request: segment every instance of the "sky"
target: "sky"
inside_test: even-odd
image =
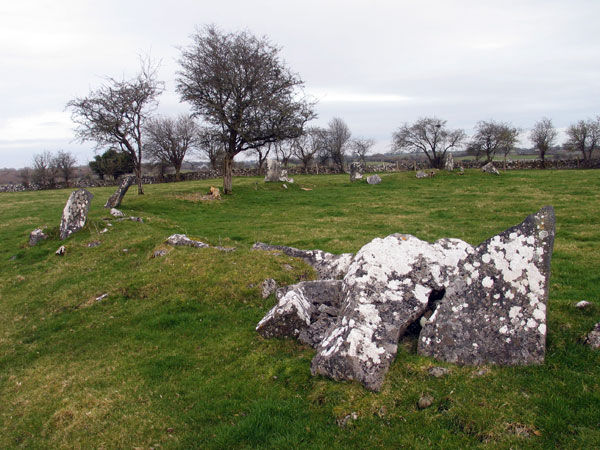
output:
[[[70,112],[64,108],[70,99],[85,96],[103,83],[106,77],[131,78],[140,70],[139,55],[149,55],[161,63],[159,77],[166,85],[156,114],[171,116],[191,111],[189,105],[181,102],[174,86],[181,48],[191,45],[191,35],[201,26],[213,23],[226,32],[245,30],[267,38],[279,47],[284,62],[305,81],[305,92],[317,99],[315,126],[325,126],[334,116],[344,119],[354,136],[375,139],[374,151],[390,152],[392,133],[400,126],[432,115],[446,120],[449,128],[462,128],[470,135],[479,120],[505,121],[524,130],[521,143],[528,147],[527,132],[541,117],[549,117],[560,131],[576,121],[600,115],[600,33],[596,32],[600,6],[599,0],[388,0],[305,0],[301,1],[239,0],[109,0],[97,1],[75,0],[9,0],[0,2],[0,167],[24,167],[32,164],[33,155],[46,151],[68,150],[77,158],[79,164],[85,164],[94,157],[94,143],[75,142]]]

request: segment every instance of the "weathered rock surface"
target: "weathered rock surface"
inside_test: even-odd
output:
[[[280,171],[282,172],[281,173],[279,179],[279,181],[283,182],[287,182],[292,184],[294,183],[294,179],[288,177],[288,171],[284,169]]]
[[[210,247],[210,245],[200,241],[193,240],[189,238],[184,234],[174,234],[169,236],[166,243],[173,246],[189,246],[199,248],[206,248]]]
[[[375,174],[368,177],[367,178],[367,183],[371,185],[381,184],[382,180],[379,175]]]
[[[60,256],[64,256],[66,252],[66,248],[63,244],[63,246],[61,246],[56,250],[55,255]]]
[[[343,281],[343,301],[339,319],[319,346],[311,367],[311,373],[325,375],[335,379],[357,380],[371,390],[379,390],[388,369],[396,354],[398,340],[411,323],[415,322],[430,306],[430,293],[444,290],[458,274],[458,265],[474,251],[469,244],[457,239],[443,239],[431,244],[409,235],[394,234],[383,239],[378,238],[363,247],[356,255]]]
[[[281,175],[281,165],[277,160],[273,159],[267,159],[267,173],[265,177],[265,182],[279,182]]]
[[[121,182],[116,192],[109,198],[104,206],[106,208],[118,208],[122,201],[129,188],[135,181],[135,176],[126,176]]]
[[[433,171],[426,172],[421,170],[418,170],[415,175],[417,179],[421,179],[426,178],[433,177],[435,176],[435,172]]]
[[[283,246],[273,245],[258,242],[252,247],[254,250],[275,251],[280,251],[289,256],[294,257],[301,258],[310,265],[314,267],[317,272],[320,279],[336,279],[341,278],[345,275],[352,260],[354,254],[346,253],[337,255],[319,250],[301,250],[296,248]]]
[[[117,218],[124,217],[125,217],[125,214],[121,211],[115,208],[111,208],[110,213],[113,217],[119,217]]]
[[[30,246],[34,246],[36,245],[43,240],[47,239],[48,237],[41,228],[37,228],[30,233],[29,240],[29,244]]]
[[[584,310],[589,308],[593,305],[589,302],[584,300],[576,303],[575,306],[577,309]]]
[[[62,241],[82,228],[83,228],[86,222],[89,209],[93,196],[91,193],[84,189],[79,189],[71,194],[64,208],[60,226],[60,232],[59,236]]]
[[[277,290],[278,302],[257,325],[256,330],[263,336],[267,338],[276,337],[296,337],[303,343],[316,347],[322,340],[328,329],[335,323],[340,306],[342,280],[320,280],[303,282]]]
[[[585,343],[587,345],[594,349],[600,349],[600,322],[595,325],[593,330],[586,336]]]
[[[496,168],[491,161],[481,168],[481,171],[487,173],[496,175],[500,175],[499,171]]]
[[[278,289],[278,285],[276,281],[274,279],[270,278],[265,280],[261,283],[261,295],[263,299],[267,298],[274,292]]]
[[[359,180],[363,178],[362,167],[361,163],[356,162],[354,162],[350,164],[350,182],[353,182]]]
[[[446,156],[445,161],[445,170],[449,171],[453,171],[454,169],[454,160],[453,155],[452,153],[448,153]]]
[[[448,288],[442,302],[424,326],[419,337],[418,350],[419,354],[450,362],[468,365],[490,364],[511,365],[542,363],[544,359],[546,335],[546,309],[555,227],[554,211],[552,207],[545,207],[535,214],[527,217],[524,222],[482,243],[468,259],[462,263],[460,275]]]

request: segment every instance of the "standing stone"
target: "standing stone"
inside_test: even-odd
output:
[[[353,182],[359,180],[363,178],[362,167],[360,163],[358,162],[354,162],[350,164],[350,182]]]
[[[64,240],[72,234],[80,230],[85,225],[91,201],[93,199],[93,195],[88,191],[84,189],[79,189],[71,194],[64,208],[60,226],[60,239]]]
[[[367,183],[371,185],[373,185],[380,184],[382,180],[381,179],[379,176],[380,175],[374,174],[376,175],[369,176],[367,179]]]
[[[454,162],[453,155],[452,153],[448,153],[445,160],[445,170],[449,171],[453,171],[454,169]]]
[[[555,217],[553,207],[545,207],[535,214],[527,217],[525,221],[480,244],[472,255],[463,263],[460,276],[448,289],[439,306],[423,327],[418,341],[418,353],[449,362],[467,365],[491,364],[506,365],[539,364],[544,360],[546,336],[546,315],[550,270],[550,264],[555,232]]]
[[[281,175],[281,168],[280,164],[277,160],[273,159],[267,159],[267,173],[265,177],[265,182],[279,182]]]
[[[500,175],[499,171],[496,169],[492,162],[490,162],[486,164],[481,168],[481,171],[487,173],[496,175]]]
[[[361,248],[355,257],[343,281],[342,302],[340,316],[318,347],[316,356],[312,360],[311,373],[329,376],[334,379],[357,380],[371,390],[379,390],[389,367],[396,355],[398,341],[410,324],[416,321],[430,306],[430,293],[445,289],[458,273],[459,263],[467,258],[474,248],[459,239],[442,239],[431,245],[410,235],[395,234],[382,239],[378,238]]]
[[[29,240],[29,244],[30,246],[34,246],[38,244],[39,242],[48,238],[48,235],[45,234],[41,228],[37,228],[30,233]]]
[[[109,198],[104,206],[106,208],[118,208],[120,205],[129,187],[133,184],[135,180],[135,176],[127,176],[122,180],[120,185],[116,192]]]

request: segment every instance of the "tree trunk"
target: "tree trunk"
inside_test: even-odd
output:
[[[181,179],[180,172],[182,163],[180,163],[175,165],[175,172],[176,172],[175,176],[175,180],[177,181],[181,181]]]
[[[142,175],[141,166],[137,166],[135,169],[135,174],[138,187],[138,195],[144,195],[142,184]]]
[[[224,155],[223,168],[223,190],[224,194],[232,194],[232,179],[233,157],[228,153]]]

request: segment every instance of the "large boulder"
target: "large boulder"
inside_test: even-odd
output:
[[[84,189],[79,189],[79,190],[72,192],[64,208],[61,220],[59,236],[62,241],[82,228],[83,228],[86,222],[89,209],[93,196],[90,192]]]
[[[279,182],[281,175],[281,165],[277,160],[273,159],[267,159],[267,173],[265,177],[265,182]]]
[[[381,184],[382,180],[379,175],[376,174],[368,177],[367,178],[367,183],[371,185]]]
[[[418,350],[419,354],[450,362],[469,365],[488,364],[513,365],[542,363],[545,355],[546,329],[546,315],[550,270],[550,264],[555,232],[555,218],[553,207],[545,207],[535,214],[527,217],[523,222],[482,243],[468,259],[462,263],[460,275],[448,288],[442,302],[424,326],[419,337]]]
[[[362,165],[358,162],[352,162],[350,165],[350,182],[353,182],[359,180],[363,178],[362,167]]]
[[[122,180],[117,190],[107,201],[104,207],[108,209],[115,208],[119,207],[125,195],[129,188],[135,181],[135,176],[125,176]]]
[[[311,367],[312,373],[325,375],[335,379],[357,380],[371,390],[379,390],[389,366],[395,357],[399,338],[411,324],[419,319],[430,307],[430,296],[435,292],[443,291],[457,275],[459,265],[474,249],[468,244],[457,239],[443,239],[431,245],[410,235],[395,234],[382,239],[376,239],[362,248],[356,255],[343,281],[342,300],[340,315],[334,327],[330,329],[318,348]]]
[[[353,254],[347,253],[337,255],[319,250],[303,250],[291,247],[272,245],[260,242],[253,244],[253,250],[275,251],[279,251],[289,256],[293,257],[302,258],[305,262],[314,267],[320,279],[338,279],[344,277],[353,258]]]
[[[499,171],[496,168],[493,164],[492,162],[488,162],[488,163],[484,165],[481,169],[481,171],[486,173],[496,175],[500,175]]]

